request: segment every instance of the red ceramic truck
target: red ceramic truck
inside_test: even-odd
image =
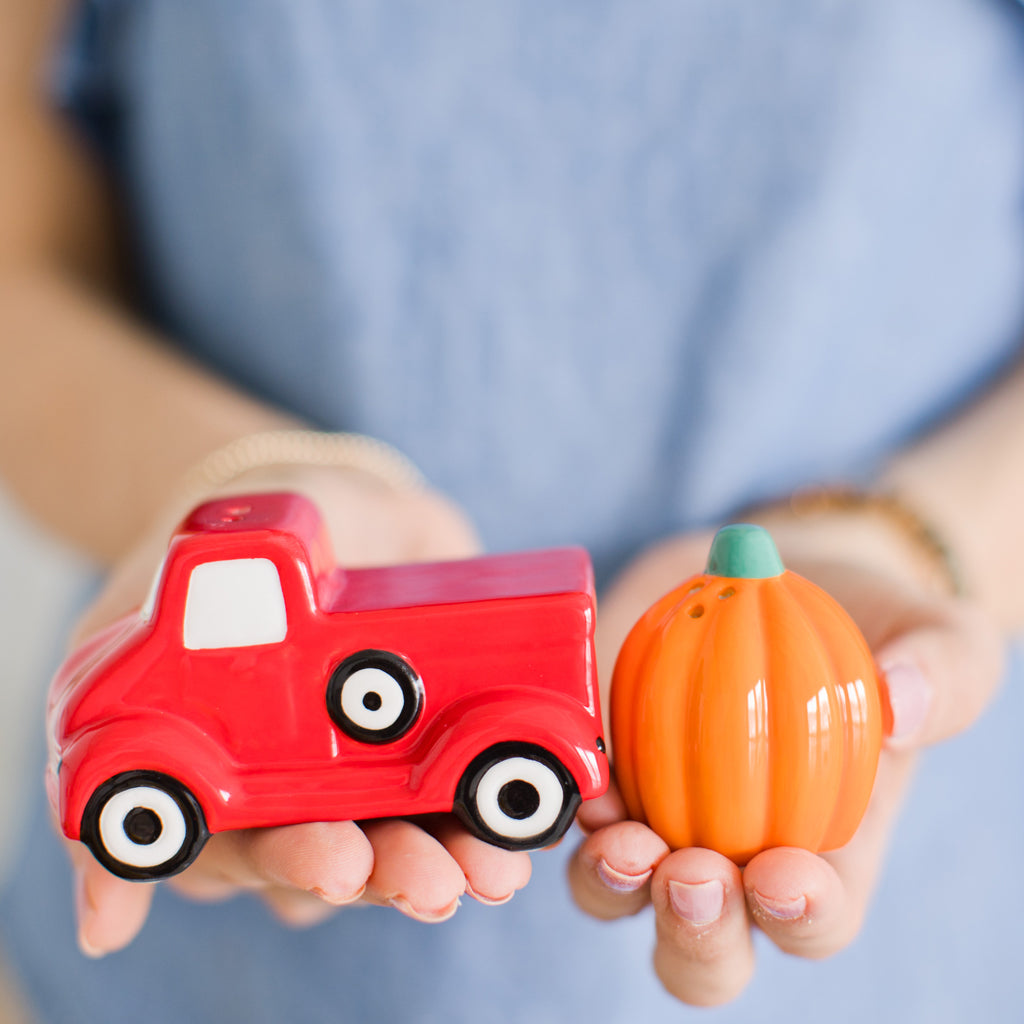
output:
[[[194,510],[175,534],[146,605],[74,651],[52,683],[49,704],[49,793],[66,836],[84,841],[103,865],[123,878],[152,879],[173,875],[191,863],[210,834],[229,829],[453,811],[481,838],[513,850],[551,845],[568,829],[580,801],[603,793],[608,777],[594,662],[595,595],[589,557],[575,548],[384,568],[350,569],[335,566],[319,512],[308,499],[289,493],[215,500]]]

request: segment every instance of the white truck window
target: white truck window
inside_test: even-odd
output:
[[[192,650],[215,649],[269,644],[283,641],[287,632],[287,617],[279,574],[273,562],[266,558],[211,561],[197,566],[191,574],[185,605],[183,639],[185,648]]]

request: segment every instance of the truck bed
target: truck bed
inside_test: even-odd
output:
[[[333,573],[322,591],[321,606],[326,613],[362,612],[393,608],[419,607],[593,591],[593,581],[588,554],[580,548],[562,548],[543,551],[493,555],[465,560],[363,569],[340,569]]]

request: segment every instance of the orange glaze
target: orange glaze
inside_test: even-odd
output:
[[[647,824],[673,848],[696,846],[715,849],[741,865],[765,848],[792,845],[819,852],[843,846],[855,832],[869,801],[889,712],[869,648],[848,614],[822,589],[790,571],[761,578],[705,574],[692,578],[657,602],[634,626],[620,653],[612,683],[612,730],[615,773],[631,817]]]

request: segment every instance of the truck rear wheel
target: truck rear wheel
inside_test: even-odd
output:
[[[550,845],[562,837],[572,822],[580,802],[579,790],[573,778],[559,760],[542,748],[531,744],[512,742],[491,747],[475,759],[464,772],[457,792],[454,811],[471,831],[488,842],[510,850],[535,849]]]

